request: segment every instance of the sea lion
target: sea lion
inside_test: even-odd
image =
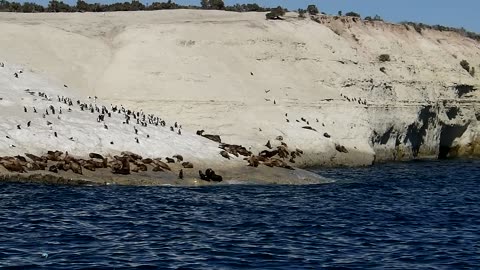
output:
[[[289,155],[289,153],[286,147],[282,145],[277,147],[278,152],[278,156],[283,159],[283,158],[287,158]]]
[[[339,152],[344,153],[348,153],[348,151],[343,145],[335,144],[335,149]]]
[[[157,165],[158,166],[154,166],[152,170],[154,172],[159,172],[164,171],[161,167]]]
[[[60,161],[62,160],[61,156],[63,155],[63,152],[59,151],[47,151],[47,153],[46,157],[42,157],[42,158],[46,158],[46,160],[55,161]]]
[[[269,150],[264,150],[259,153],[259,156],[267,158],[270,158],[278,154],[278,150],[268,151]]]
[[[145,158],[147,159],[143,159],[142,162],[145,164],[149,164],[153,163],[153,160],[150,158]]]
[[[6,169],[10,172],[17,172],[22,173],[26,172],[25,170],[18,160],[14,159],[5,160],[4,158],[4,160],[0,160],[0,164]]]
[[[21,162],[26,163],[27,161],[25,158],[25,157],[18,155],[14,157]]]
[[[196,133],[197,135],[202,136],[204,132],[204,130],[197,130]]]
[[[259,162],[258,158],[254,155],[251,155],[251,156],[247,158],[248,166],[254,167],[258,167],[259,163]]]
[[[25,157],[26,156],[32,160],[32,161],[37,162],[46,162],[46,160],[35,155],[27,153],[25,153]]]
[[[128,157],[123,157],[118,160],[112,165],[112,173],[117,174],[121,174],[126,175],[130,174],[130,164],[128,160]]]
[[[26,166],[27,170],[31,171],[44,170],[46,168],[47,164],[45,163],[29,162],[27,162]]]
[[[200,170],[199,171],[199,175],[201,180],[210,181],[206,175]]]
[[[128,151],[125,151],[121,152],[122,157],[123,156],[127,156],[134,160],[143,159],[142,156],[133,153]]]
[[[54,173],[58,173],[58,169],[56,165],[52,165],[49,167],[49,171]]]
[[[239,154],[243,156],[251,156],[249,155],[253,154],[244,147],[240,145],[234,145],[223,143],[218,147],[233,155],[237,157],[239,156]]]
[[[83,168],[88,169],[86,170],[94,171],[96,170],[96,166],[90,163],[87,163],[83,165]]]
[[[96,153],[89,153],[89,157],[93,159],[94,159],[94,158],[103,160],[105,158],[101,155]]]
[[[215,171],[214,171],[210,168],[208,168],[205,173],[208,179],[209,179],[215,182],[221,182],[223,180],[222,176],[216,174]]]
[[[190,162],[183,162],[182,165],[184,168],[193,168],[194,167],[192,163]]]
[[[221,139],[219,135],[205,134],[206,135],[201,135],[204,137],[210,140],[214,141],[218,143],[221,143]]]
[[[165,170],[167,170],[171,171],[171,168],[165,163],[157,159],[155,161],[154,159],[154,164],[161,168]]]
[[[282,160],[274,158],[271,159],[263,163],[265,165],[271,167],[278,167],[285,168],[290,170],[294,170],[295,169]]]
[[[183,170],[181,169],[178,176],[179,179],[183,179]]]
[[[147,171],[148,169],[146,165],[144,164],[139,162],[135,162],[135,164],[137,167],[139,171]]]
[[[328,138],[332,137],[327,133],[324,133],[323,136],[327,138]]]
[[[175,163],[175,160],[171,158],[167,157],[166,156],[167,163]]]
[[[225,158],[228,159],[230,159],[230,157],[228,153],[229,152],[227,152],[224,150],[220,152],[220,155]]]
[[[174,155],[173,158],[176,158],[178,162],[180,162],[184,160],[183,157],[183,156],[176,154],[178,155]]]

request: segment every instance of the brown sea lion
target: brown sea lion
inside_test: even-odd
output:
[[[230,159],[230,157],[228,153],[229,152],[227,152],[224,150],[220,152],[220,155],[225,158],[228,159]]]
[[[218,143],[221,143],[221,139],[219,135],[205,134],[206,135],[201,135],[204,137],[210,140],[214,141]]]
[[[270,158],[278,154],[278,150],[268,151],[269,150],[264,150],[260,152],[259,155],[260,156],[268,158]]]
[[[130,162],[129,162],[127,157],[125,157],[119,160],[118,160],[112,164],[112,173],[117,174],[121,174],[126,175],[130,174]]]
[[[176,154],[178,155],[175,155],[172,157],[177,159],[177,162],[179,162],[183,161],[183,156]]]
[[[192,163],[190,162],[183,162],[182,165],[184,168],[193,168],[194,167]]]
[[[265,165],[271,167],[280,167],[292,170],[294,170],[295,169],[282,160],[274,158],[271,159],[263,163]]]
[[[17,172],[22,173],[26,172],[22,165],[16,160],[15,159],[7,160],[3,159],[5,160],[1,160],[0,163],[4,168],[11,172]]]
[[[89,157],[93,159],[99,159],[103,160],[105,158],[101,155],[96,153],[89,153]]]
[[[289,153],[286,147],[282,145],[277,147],[279,157],[282,158],[287,158],[289,155]]]
[[[223,180],[222,176],[216,174],[215,171],[210,168],[208,168],[205,173],[207,178],[211,180],[212,181],[217,182],[221,182]]]
[[[58,173],[58,169],[56,165],[52,165],[49,167],[49,171],[54,173]]]
[[[147,171],[148,169],[146,165],[142,163],[138,162],[135,163],[135,164],[137,167],[139,171]]]
[[[258,158],[254,155],[251,155],[251,156],[247,158],[248,163],[249,165],[247,166],[258,167],[259,163],[259,162]]]
[[[149,164],[153,163],[153,160],[150,158],[146,158],[141,161],[145,164]]]
[[[210,179],[208,179],[208,178],[200,169],[199,171],[199,176],[201,180],[210,181]]]
[[[122,157],[123,156],[127,156],[133,159],[134,160],[142,159],[142,156],[133,153],[128,151],[125,151],[121,152]]]
[[[25,153],[25,157],[26,156],[32,160],[32,161],[37,162],[45,162],[46,160],[35,155],[27,153]]]
[[[335,149],[339,152],[344,153],[348,153],[348,151],[343,145],[335,144]]]
[[[155,159],[154,164],[157,166],[165,170],[167,170],[171,171],[171,169],[167,164],[162,161],[158,160],[156,160]]]
[[[73,160],[69,162],[71,171],[77,174],[83,174],[82,167],[80,164],[80,163],[77,162]]]
[[[240,155],[245,156],[251,156],[249,155],[253,154],[244,147],[240,145],[234,145],[223,143],[218,147],[233,155],[237,157]]]
[[[86,170],[94,171],[96,170],[96,166],[90,163],[85,163],[83,166],[83,168],[88,169]]]
[[[160,172],[165,170],[161,168],[161,167],[157,165],[153,167],[152,171],[155,172]]]

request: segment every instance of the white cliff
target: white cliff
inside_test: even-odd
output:
[[[380,22],[365,22],[354,18],[325,16],[315,19],[300,19],[292,12],[282,21],[266,21],[263,13],[238,13],[215,11],[174,10],[170,11],[61,14],[0,14],[0,59],[23,66],[59,85],[67,84],[70,88],[57,90],[60,96],[74,88],[82,96],[97,96],[106,103],[121,104],[130,108],[156,114],[182,124],[186,132],[181,139],[186,143],[179,148],[170,147],[179,137],[169,133],[153,134],[161,139],[162,154],[170,155],[182,150],[198,160],[218,155],[217,144],[208,144],[201,156],[193,156],[201,147],[194,133],[202,128],[211,134],[219,134],[224,142],[243,145],[255,152],[264,150],[266,141],[274,142],[279,135],[293,149],[302,149],[305,154],[292,166],[339,165],[368,165],[375,161],[406,160],[418,157],[480,156],[479,96],[480,43],[455,33],[426,30],[419,34],[411,27]],[[104,143],[113,139],[100,126],[95,129],[92,146],[106,152],[133,149],[145,154],[153,150],[147,146],[139,148],[130,134],[121,149]],[[25,150],[52,147],[56,141],[46,140],[37,145],[21,145]],[[460,60],[466,60],[479,71],[472,76],[460,66]],[[61,144],[72,150],[89,152],[84,145],[66,141]],[[73,136],[85,126],[79,123],[68,132]],[[388,54],[392,60],[383,63],[377,58],[382,54]],[[11,151],[2,140],[1,154]],[[19,83],[15,91],[22,92],[26,86]],[[128,128],[118,125],[118,134]],[[16,117],[18,109],[7,113]],[[25,99],[26,104],[33,105],[31,99]],[[48,137],[50,130],[45,129],[43,134]],[[39,89],[45,86],[28,85]]]

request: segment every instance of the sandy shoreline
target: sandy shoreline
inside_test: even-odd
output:
[[[209,182],[202,180],[193,172],[187,172],[183,179],[178,179],[177,175],[164,173],[159,175],[151,172],[128,175],[129,176],[113,175],[107,170],[80,175],[69,172],[54,173],[46,172],[10,173],[6,172],[0,173],[0,182],[31,183],[80,186],[111,186],[115,185],[130,186],[206,186],[229,185],[269,185],[273,184],[286,185],[297,185],[320,184],[331,183],[333,180],[325,178],[311,172],[299,169],[292,171],[284,169],[274,169],[266,167],[262,168],[248,168],[244,168],[225,171],[215,171],[219,174],[224,175],[224,180],[221,182]]]

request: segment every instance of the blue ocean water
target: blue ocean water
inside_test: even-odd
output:
[[[194,188],[160,187],[79,187],[0,183],[0,266],[15,269],[122,269],[126,268],[149,269],[480,269],[480,161],[434,161],[387,164],[367,168],[319,169],[317,173],[338,180],[332,184],[304,186],[243,186],[237,185]]]

